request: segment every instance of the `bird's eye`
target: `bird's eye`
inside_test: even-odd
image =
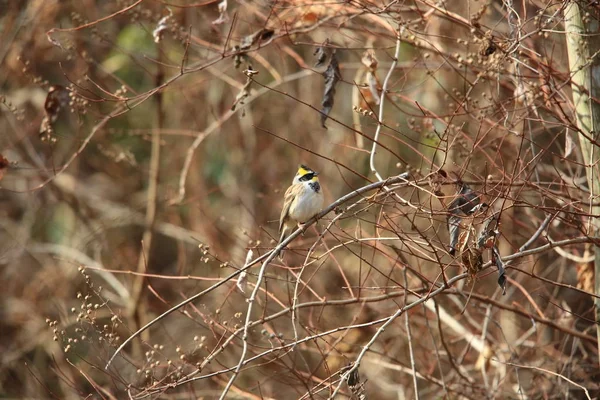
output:
[[[309,181],[315,176],[314,172],[310,172],[300,177],[299,180],[303,182],[308,181]]]

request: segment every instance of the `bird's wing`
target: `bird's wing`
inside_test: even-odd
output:
[[[291,185],[286,191],[284,197],[284,204],[281,213],[279,223],[279,233],[281,233],[286,221],[287,221],[290,208],[293,201],[297,193],[297,189],[298,185]]]

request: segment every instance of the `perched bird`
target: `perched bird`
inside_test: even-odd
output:
[[[319,181],[318,173],[314,171],[305,165],[300,165],[291,185],[286,191],[284,197],[284,202],[279,222],[280,243],[290,234],[293,229],[295,224],[299,225],[307,221],[319,212],[323,206],[324,198]],[[279,257],[282,258],[284,252],[280,252]]]
[[[474,191],[466,184],[460,180],[457,183],[458,190],[457,197],[449,204],[449,213],[447,220],[450,237],[449,253],[451,256],[455,254],[460,235],[460,230],[461,214],[469,216],[482,209],[488,207],[487,203],[481,202],[481,195]]]

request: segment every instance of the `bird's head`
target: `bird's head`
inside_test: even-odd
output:
[[[302,164],[298,166],[298,170],[294,178],[293,184],[304,182],[319,182],[318,173],[314,171],[310,168]]]

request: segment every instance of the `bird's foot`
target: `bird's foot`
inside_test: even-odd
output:
[[[303,237],[306,231],[307,227],[307,225],[306,224],[300,223],[298,221],[297,226],[300,230],[301,228],[301,234]]]

